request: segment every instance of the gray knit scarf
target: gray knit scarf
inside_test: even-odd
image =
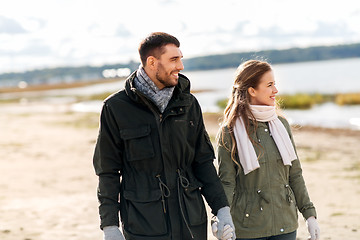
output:
[[[163,113],[169,102],[172,96],[175,87],[166,87],[160,90],[155,84],[148,76],[145,71],[141,64],[140,65],[136,74],[136,78],[134,80],[134,84],[135,88],[145,95],[150,98],[159,109],[161,113]]]

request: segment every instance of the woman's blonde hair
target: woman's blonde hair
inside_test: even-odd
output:
[[[224,111],[224,115],[221,127],[220,135],[218,135],[218,143],[227,148],[227,144],[224,143],[223,134],[221,134],[222,131],[228,130],[230,134],[232,142],[232,148],[227,150],[231,151],[231,157],[234,162],[239,165],[238,161],[237,161],[235,156],[236,152],[236,147],[235,140],[233,132],[233,128],[237,117],[241,117],[243,121],[246,128],[247,133],[254,146],[261,147],[257,142],[254,142],[250,136],[256,130],[257,126],[255,118],[251,111],[250,106],[250,95],[248,89],[251,87],[256,89],[259,84],[261,77],[267,72],[272,70],[270,64],[264,61],[254,60],[248,60],[240,65],[237,70],[231,94],[228,101],[227,105]],[[254,122],[255,127],[250,133],[250,122]]]

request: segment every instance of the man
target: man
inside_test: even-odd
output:
[[[154,239],[159,240],[195,239],[200,240],[207,240],[207,220],[206,211],[201,194],[203,195],[218,218],[218,233],[221,238],[226,224],[234,229],[226,197],[213,164],[214,155],[212,145],[204,127],[201,109],[196,99],[190,92],[190,82],[185,76],[179,73],[183,68],[179,40],[168,34],[159,32],[151,34],[140,43],[139,50],[142,65],[125,81],[125,88],[105,99],[100,119],[100,127],[94,155],[94,169],[99,178],[98,194],[100,218],[105,240],[135,239],[140,240]],[[120,212],[123,234],[119,229],[118,211]]]

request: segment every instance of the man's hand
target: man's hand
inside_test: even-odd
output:
[[[230,208],[227,206],[218,210],[217,216],[216,229],[216,237],[223,240],[225,239],[229,239],[236,240],[235,229],[230,212]]]
[[[125,240],[124,236],[123,235],[117,226],[108,226],[103,228],[104,236],[104,240]]]

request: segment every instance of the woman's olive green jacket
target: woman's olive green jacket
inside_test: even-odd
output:
[[[292,166],[284,165],[279,151],[272,137],[267,123],[263,122],[257,122],[257,128],[255,133],[253,130],[252,139],[258,143],[254,145],[255,150],[259,158],[260,168],[257,169],[245,175],[242,167],[234,163],[231,158],[231,150],[232,144],[230,132],[226,127],[222,128],[219,136],[218,147],[219,175],[224,187],[229,202],[231,206],[231,212],[235,227],[237,238],[256,238],[289,233],[294,231],[298,228],[297,211],[298,209],[306,220],[310,216],[316,216],[316,211],[309,197],[302,174],[302,169],[298,159],[292,161]],[[279,118],[286,128],[294,145],[292,134],[288,123],[284,118],[280,117]],[[254,129],[254,123],[249,126]],[[238,162],[238,156],[236,156]]]

